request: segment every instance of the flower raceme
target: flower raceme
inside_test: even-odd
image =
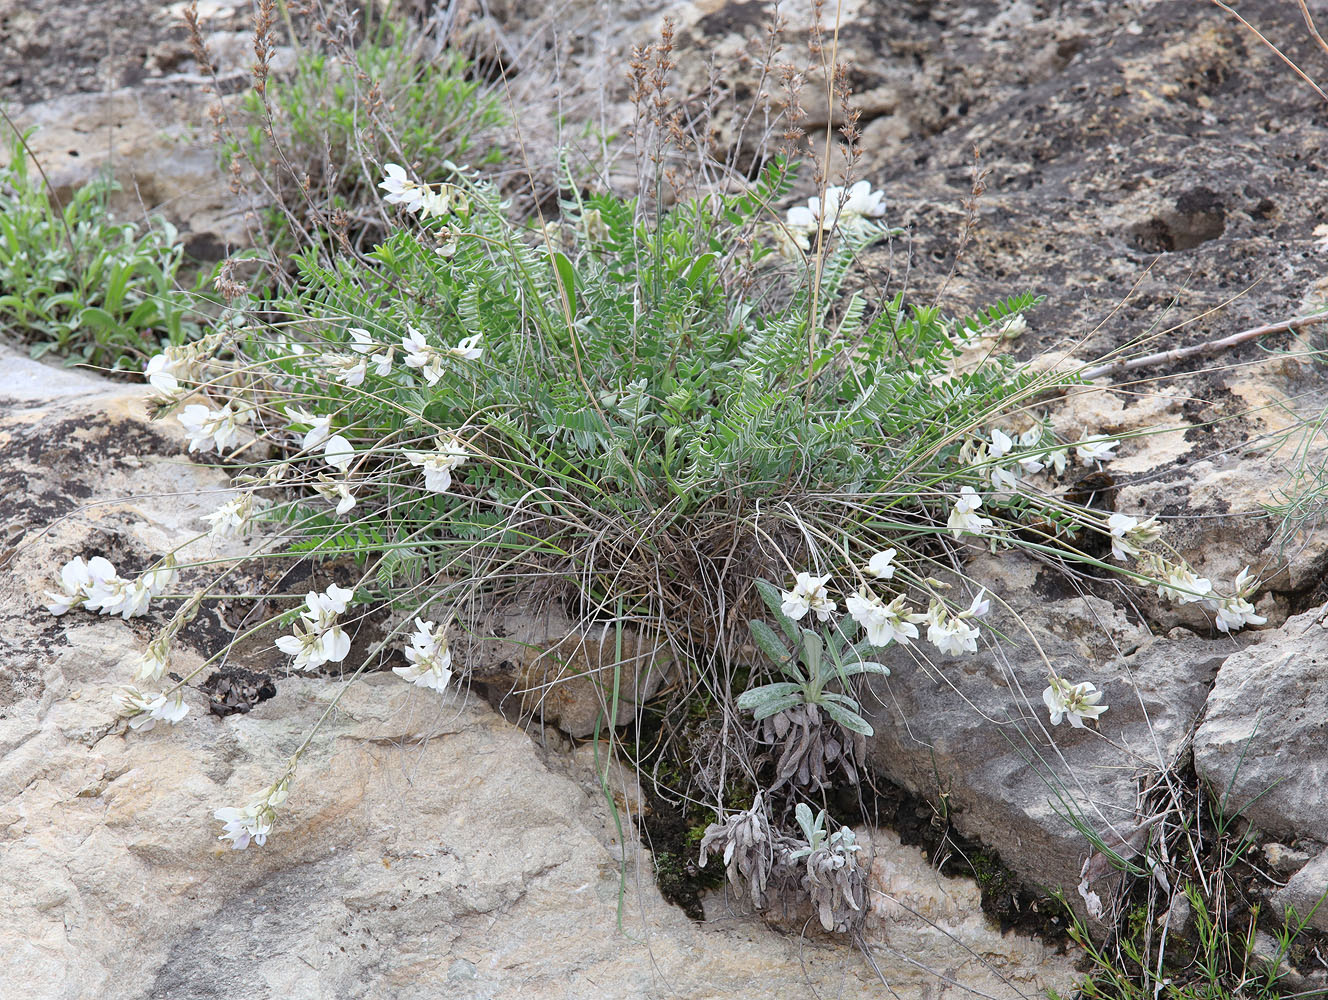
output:
[[[338,622],[339,615],[343,613],[354,596],[353,589],[341,588],[333,584],[322,595],[312,591],[307,595],[305,605],[293,627],[293,635],[279,637],[275,642],[279,650],[295,657],[293,667],[311,672],[327,662],[341,662],[350,651],[350,639]]]
[[[1085,728],[1084,720],[1095,720],[1109,708],[1106,704],[1099,704],[1103,694],[1090,682],[1074,684],[1056,675],[1043,693],[1043,700],[1049,711],[1051,725],[1059,725],[1062,719],[1067,719],[1074,728]]]
[[[927,616],[910,612],[905,603],[905,595],[900,595],[887,604],[879,596],[864,587],[859,593],[846,598],[846,608],[852,618],[864,627],[868,641],[877,647],[884,647],[895,641],[902,645],[909,645],[911,640],[918,638],[919,634],[916,623],[928,620]]]
[[[385,162],[384,167],[387,176],[378,185],[385,193],[383,200],[387,203],[401,205],[406,211],[420,215],[424,218],[439,217],[452,213],[465,216],[470,210],[469,198],[465,191],[458,187],[445,183],[438,185],[436,191],[433,186],[413,181],[399,164]],[[446,160],[443,166],[454,171],[464,171],[465,167],[458,167]]]
[[[153,597],[160,596],[175,580],[175,562],[168,556],[153,570],[134,580],[127,580],[119,576],[112,564],[103,557],[93,557],[85,562],[81,557],[75,557],[63,566],[59,575],[59,590],[46,592],[48,612],[58,616],[77,606],[103,614],[118,615],[125,619],[145,614]]]
[[[440,350],[430,345],[425,336],[413,327],[407,326],[408,333],[401,341],[406,366],[420,371],[426,383],[432,386],[441,380],[448,357],[471,361],[477,360],[483,355],[483,349],[480,345],[482,334],[476,334],[463,338],[457,345]]]
[[[947,655],[956,656],[966,652],[976,652],[980,630],[967,622],[968,613],[952,614],[939,600],[932,600],[928,614],[922,618],[928,622],[927,638],[939,651]]]
[[[173,724],[182,720],[188,711],[188,706],[183,703],[183,692],[178,690],[172,695],[163,694],[147,695],[132,686],[123,686],[117,693],[119,714],[127,719],[131,729],[141,732],[150,731],[158,720]]]
[[[982,499],[971,486],[964,485],[961,489],[961,497],[955,502],[946,525],[956,539],[964,534],[980,534],[993,526],[993,520],[979,516],[976,512],[982,505]]]
[[[794,587],[789,591],[781,593],[783,613],[793,621],[799,621],[810,611],[814,611],[818,621],[825,622],[837,608],[836,603],[829,598],[825,587],[831,576],[814,577],[807,572],[797,573]]]
[[[384,163],[386,177],[378,185],[385,193],[383,200],[389,204],[399,204],[407,211],[413,213],[419,212],[425,205],[428,187],[417,182],[409,177],[403,167],[394,163]]]
[[[199,451],[205,453],[213,451],[220,453],[236,445],[240,438],[240,425],[249,422],[253,416],[253,410],[243,403],[237,404],[228,401],[220,410],[214,410],[203,404],[191,404],[184,407],[178,419],[190,437],[188,452]]]
[[[436,627],[433,622],[415,618],[416,630],[404,652],[409,663],[408,667],[394,667],[393,672],[408,682],[441,692],[445,689],[452,676],[452,657],[446,637],[447,624]]]
[[[440,436],[436,439],[437,449],[432,452],[407,451],[406,455],[411,464],[422,467],[425,480],[425,489],[431,492],[445,492],[450,488],[452,480],[452,470],[467,462],[470,454],[464,442],[457,435],[453,434],[446,438]]]
[[[806,204],[792,207],[787,212],[784,225],[776,229],[775,237],[781,253],[792,260],[811,250],[811,241],[818,231],[828,232],[838,227],[858,227],[885,215],[886,207],[883,191],[873,189],[871,182],[862,179],[849,187],[829,186],[824,193],[824,211],[822,199],[819,195],[811,197]]]
[[[232,850],[244,850],[251,843],[262,847],[276,820],[276,811],[288,798],[289,774],[262,791],[244,808],[223,808],[215,811],[214,817],[224,823],[223,832],[218,839],[231,841]]]
[[[251,492],[245,491],[228,500],[211,513],[202,516],[209,525],[208,535],[213,538],[225,538],[242,533],[255,512],[257,505],[255,495]]]

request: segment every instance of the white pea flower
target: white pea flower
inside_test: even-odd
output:
[[[1062,448],[1060,449],[1054,449],[1046,453],[1046,463],[1059,475],[1064,475],[1068,464],[1068,448]]]
[[[864,571],[866,575],[878,579],[887,580],[892,578],[895,573],[896,567],[892,564],[898,552],[894,547],[876,553],[870,558]]]
[[[991,466],[988,470],[989,478],[993,488],[993,494],[999,499],[1007,498],[1018,492],[1019,481],[1016,475],[1011,469],[1000,466]]]
[[[841,214],[866,218],[875,218],[883,216],[887,212],[883,191],[873,190],[870,181],[860,180],[849,187],[846,200],[841,210]]]
[[[426,491],[434,492],[445,492],[450,488],[452,480],[452,470],[465,463],[469,457],[469,451],[461,440],[454,434],[448,440],[440,436],[437,440],[437,450],[433,452],[419,452],[407,451],[406,455],[411,464],[423,467]]]
[[[405,363],[409,367],[420,368],[428,363],[433,353],[433,349],[422,334],[412,326],[407,325],[408,334],[401,339],[401,346],[406,355]]]
[[[991,458],[998,459],[1005,456],[1013,448],[1014,442],[1010,437],[998,428],[993,428],[991,432],[991,442],[988,451]]]
[[[941,602],[933,600],[925,619],[928,623],[927,639],[943,654],[955,656],[965,652],[976,652],[980,630],[958,616],[951,616]]]
[[[974,598],[969,608],[965,611],[960,613],[957,617],[963,619],[984,617],[990,610],[990,600],[986,595],[986,591],[984,587]]]
[[[1081,439],[1076,445],[1076,457],[1085,464],[1096,462],[1104,462],[1115,458],[1114,450],[1120,442],[1104,438],[1095,438],[1093,439]]]
[[[335,481],[325,476],[320,475],[319,481],[312,486],[326,501],[336,504],[335,510],[338,515],[346,514],[357,505],[357,499],[348,481]]]
[[[1045,468],[1045,464],[1038,457],[1032,456],[1017,457],[1017,461],[1020,466],[1022,471],[1027,475],[1031,475],[1041,471]]]
[[[212,410],[204,404],[191,404],[183,408],[178,419],[190,437],[188,452],[201,451],[206,453],[214,450],[220,453],[239,442],[239,423],[248,420],[249,412],[247,408],[227,403],[219,410]]]
[[[808,200],[808,211],[824,230],[829,230],[840,224],[855,224],[864,219],[880,217],[885,214],[884,192],[872,190],[870,181],[863,180],[857,182],[847,189],[833,185],[826,188],[823,209],[821,197],[814,196]]]
[[[825,586],[831,576],[815,577],[808,573],[802,572],[797,574],[794,587],[791,591],[781,593],[781,611],[792,620],[798,621],[810,611],[814,611],[819,621],[825,622],[836,609],[836,603],[829,599]]]
[[[1043,431],[1041,425],[1036,425],[1017,436],[1017,443],[1023,448],[1032,449],[1041,446]],[[1018,457],[1017,460],[1024,473],[1030,475],[1041,471],[1046,467],[1048,456],[1044,455]]]
[[[143,373],[148,381],[159,393],[170,394],[179,391],[179,379],[193,379],[196,370],[195,349],[190,345],[169,346],[163,352],[150,358]]]
[[[982,504],[982,499],[971,486],[966,485],[961,488],[961,496],[955,503],[946,525],[954,537],[958,538],[964,533],[981,534],[993,525],[993,521],[975,514]]]
[[[1237,631],[1247,625],[1260,625],[1266,623],[1266,617],[1258,615],[1254,606],[1244,598],[1234,597],[1220,600],[1216,616],[1216,628],[1223,632]]]
[[[395,348],[388,347],[383,353],[371,356],[368,361],[374,365],[375,373],[381,377],[385,377],[391,374],[394,361],[395,352]]]
[[[263,847],[277,816],[275,810],[287,800],[290,777],[285,777],[264,790],[244,808],[224,808],[214,811],[214,817],[224,824],[223,832],[218,839],[232,841],[232,850],[243,850],[251,843]]]
[[[101,605],[114,599],[114,596],[126,582],[120,578],[113,565],[103,557],[93,557],[87,561],[86,567],[88,579],[84,586],[85,601],[84,606],[90,610],[98,610]]]
[[[80,557],[75,557],[66,563],[60,571],[59,577],[60,591],[47,591],[45,595],[48,601],[47,608],[52,615],[59,616],[65,614],[72,608],[84,603],[92,581],[89,565]]]
[[[410,178],[402,167],[394,163],[384,163],[386,177],[377,185],[386,192],[383,200],[389,204],[400,204],[408,211],[413,213],[418,211],[424,206],[427,187],[418,183]]]
[[[319,416],[293,405],[287,405],[286,412],[291,421],[291,427],[293,431],[295,425],[306,425],[310,428],[304,434],[300,450],[310,451],[322,444],[328,439],[331,433],[331,423],[332,419],[331,415]]]
[[[1139,523],[1137,519],[1120,513],[1113,513],[1108,519],[1107,525],[1111,535],[1113,557],[1123,561],[1138,552],[1137,548],[1126,536],[1137,527]]]
[[[224,808],[214,811],[214,818],[224,823],[223,832],[218,839],[231,839],[233,850],[244,850],[251,843],[260,846],[264,845],[272,827],[275,817],[270,811],[251,805],[243,809],[233,808]]]
[[[910,613],[905,604],[905,598],[902,594],[888,604],[865,588],[857,594],[849,596],[846,600],[846,608],[852,618],[864,627],[868,641],[878,647],[884,647],[895,641],[902,645],[909,645],[911,640],[918,638],[919,633],[915,623],[927,620],[925,615]]]
[[[477,360],[483,355],[483,348],[478,346],[483,336],[478,333],[463,339],[455,346],[447,349],[449,354],[467,360]]]
[[[1234,596],[1217,600],[1210,599],[1207,603],[1211,606],[1216,605],[1216,626],[1221,632],[1236,632],[1247,625],[1260,625],[1266,623],[1266,617],[1258,615],[1254,606],[1247,598],[1257,589],[1258,583],[1257,579],[1251,577],[1248,565],[1237,576],[1234,582]]]
[[[158,720],[173,724],[182,720],[188,711],[188,706],[183,703],[183,691],[176,691],[175,695],[159,694],[155,696],[147,695],[132,686],[124,686],[117,691],[118,714],[127,718],[132,729],[142,732],[150,731]]]
[[[168,554],[152,569],[142,575],[139,579],[138,583],[147,589],[151,597],[158,597],[175,583],[178,575],[175,557]]]
[[[146,652],[142,655],[135,666],[134,674],[135,680],[144,683],[153,683],[159,680],[170,667],[170,650],[169,635],[163,635],[148,645]]]
[[[345,437],[338,434],[327,439],[324,450],[324,460],[344,475],[355,458],[355,449]]]
[[[1208,579],[1197,576],[1189,566],[1160,562],[1163,582],[1157,589],[1158,596],[1181,605],[1205,600],[1212,592],[1212,584]]]
[[[336,371],[335,380],[350,387],[358,387],[362,385],[367,375],[368,360],[363,357],[356,358],[344,355],[329,355],[326,360],[330,368]]]
[[[120,615],[125,619],[140,616],[147,611],[152,596],[148,582],[142,579],[133,581],[125,580],[116,573],[113,566],[102,557],[95,557],[87,562],[90,580],[85,589],[86,597],[83,607],[103,614]]]
[[[331,622],[324,628],[317,627],[306,619],[302,618],[293,624],[291,635],[278,637],[275,644],[280,651],[294,657],[293,667],[300,670],[313,671],[327,662],[340,662],[349,651],[349,638],[337,624]]]
[[[1043,693],[1043,700],[1048,709],[1051,725],[1058,725],[1066,717],[1074,728],[1085,728],[1084,720],[1095,720],[1108,709],[1107,705],[1099,704],[1103,694],[1092,683],[1086,682],[1074,684],[1057,675]]]
[[[995,332],[997,336],[1008,339],[1014,339],[1027,331],[1028,327],[1027,321],[1022,313],[1018,313],[1008,317],[1003,321],[998,321]]]
[[[419,686],[430,688],[440,692],[445,689],[453,674],[451,667],[452,659],[446,636],[446,624],[436,628],[433,622],[416,618],[416,632],[412,634],[409,645],[403,650],[410,665],[406,667],[394,667],[393,672],[405,680]]]
[[[208,535],[213,538],[224,538],[243,532],[255,509],[254,494],[250,492],[243,492],[222,504],[218,509],[202,517],[209,525]]]
[[[355,592],[353,588],[342,588],[333,582],[322,595],[312,591],[307,594],[306,601],[307,610],[303,614],[307,617],[315,617],[327,613],[338,615],[344,613],[352,600]]]
[[[423,218],[440,217],[449,213],[452,201],[449,186],[441,185],[439,190],[435,191],[431,186],[424,186],[420,213]]]
[[[814,232],[818,224],[817,218],[808,206],[796,206],[789,209],[786,216],[786,225],[789,230],[803,235],[804,249],[806,249],[806,237],[808,233]]]
[[[355,591],[338,587],[333,583],[323,595],[311,591],[306,598],[306,609],[300,613],[300,618],[293,626],[293,635],[279,637],[276,641],[277,649],[296,658],[293,665],[296,669],[312,671],[327,662],[341,662],[350,651],[350,638],[338,624],[337,617],[345,611]]]
[[[352,351],[362,355],[367,354],[376,349],[377,345],[369,331],[362,328],[348,328],[347,330],[352,342],[348,345]]]
[[[405,362],[407,367],[419,369],[428,385],[433,386],[442,378],[443,370],[444,356],[429,344],[422,334],[412,327],[408,326],[408,335],[402,338],[402,348],[406,355]]]

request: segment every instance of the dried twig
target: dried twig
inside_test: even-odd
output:
[[[1081,374],[1086,381],[1107,375],[1113,375],[1162,363],[1172,362],[1199,355],[1215,353],[1268,334],[1291,331],[1304,327],[1328,322],[1328,312],[1324,312],[1290,319],[1245,330],[1214,341],[1160,352],[1136,358],[1119,360],[1084,370]]]

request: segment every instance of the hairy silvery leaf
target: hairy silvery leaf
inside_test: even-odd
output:
[[[890,676],[890,671],[887,666],[873,661],[860,661],[845,665],[842,669],[843,676],[850,677],[866,673],[878,674],[884,676]]]
[[[867,736],[874,736],[874,730],[868,722],[856,713],[841,706],[831,703],[827,703],[822,706],[826,712],[834,721],[847,730]]]
[[[778,589],[768,582],[763,580],[757,580],[755,584],[759,594],[792,644],[796,646],[799,642],[799,633],[797,625],[782,612],[782,597]]]
[[[792,653],[786,648],[777,635],[765,622],[757,621],[750,621],[749,626],[754,640],[760,648],[771,660],[782,668],[792,659]]]
[[[737,706],[741,709],[751,711],[776,700],[800,693],[801,686],[791,682],[776,682],[745,691],[737,698]]]

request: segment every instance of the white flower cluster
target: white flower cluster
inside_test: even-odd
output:
[[[479,346],[483,335],[477,333],[462,339],[456,346],[439,349],[429,344],[425,336],[413,327],[407,325],[408,335],[402,338],[401,346],[405,354],[406,367],[419,370],[428,385],[433,386],[442,378],[444,367],[450,357],[470,361],[478,360],[483,355],[483,348]]]
[[[833,186],[826,187],[824,200],[819,196],[813,196],[805,206],[795,206],[788,210],[783,228],[777,228],[776,237],[781,254],[792,259],[800,258],[801,254],[810,251],[813,237],[820,231],[829,232],[837,228],[857,227],[869,224],[869,220],[880,218],[885,214],[886,208],[883,192],[872,188],[871,182],[862,179],[849,187]]]
[[[470,454],[464,442],[457,435],[453,434],[446,438],[439,436],[436,440],[436,450],[429,452],[406,451],[406,455],[411,464],[422,467],[424,476],[426,491],[444,493],[450,488],[452,481],[452,470],[467,462]]]
[[[240,425],[249,423],[253,419],[254,410],[246,404],[228,401],[220,410],[213,410],[207,405],[198,403],[185,406],[179,415],[179,421],[190,437],[188,452],[200,451],[204,453],[215,451],[219,454],[237,444],[240,438]]]
[[[390,204],[399,204],[407,211],[425,218],[447,215],[452,212],[464,215],[469,211],[469,202],[465,192],[451,184],[439,184],[437,188],[416,182],[408,176],[404,168],[394,163],[384,163],[386,176],[378,186],[386,192],[383,200]]]
[[[172,694],[163,693],[155,695],[145,694],[133,686],[123,686],[117,692],[118,713],[127,719],[131,729],[141,732],[150,731],[158,720],[173,724],[182,720],[188,711],[188,706],[183,703],[183,690],[177,690]]]
[[[410,665],[406,667],[394,667],[393,672],[405,680],[419,686],[443,692],[452,677],[452,657],[446,637],[447,624],[435,627],[435,623],[416,618],[416,629],[404,651]]]
[[[244,850],[251,842],[259,846],[264,845],[276,818],[276,811],[287,799],[290,779],[287,775],[261,792],[244,808],[222,808],[215,811],[214,817],[224,823],[224,830],[218,839],[232,841],[232,850]]]
[[[198,382],[199,371],[205,359],[210,358],[231,333],[223,327],[195,342],[165,347],[162,352],[151,357],[144,368],[144,376],[156,392],[157,397],[167,402],[174,401],[188,391],[181,386],[181,382]]]
[[[928,613],[924,618],[928,623],[927,639],[941,652],[947,655],[957,656],[966,652],[976,652],[980,631],[970,621],[983,617],[989,610],[990,604],[983,591],[976,596],[968,609],[954,614],[940,600],[932,599]]]
[[[282,652],[295,657],[293,667],[311,672],[327,662],[341,662],[350,650],[350,638],[340,626],[338,620],[354,596],[354,591],[333,584],[322,594],[311,592],[306,596],[305,608],[294,625],[292,635],[279,637],[275,644]]]
[[[174,582],[176,575],[174,559],[168,556],[152,570],[131,581],[120,577],[111,563],[103,557],[94,557],[86,561],[77,556],[63,566],[58,577],[59,590],[46,592],[48,612],[58,617],[76,606],[103,614],[118,615],[125,619],[146,614],[151,599],[158,596]]]
[[[1075,684],[1058,676],[1053,676],[1051,683],[1043,692],[1043,700],[1049,711],[1051,725],[1058,725],[1066,718],[1074,728],[1085,728],[1084,719],[1095,720],[1109,708],[1100,702],[1103,694],[1091,683],[1086,682]]]
[[[158,393],[164,396],[172,395],[180,391],[180,380],[192,381],[196,379],[198,366],[198,356],[197,347],[191,344],[166,347],[163,352],[150,358],[143,372],[147,380]]]
[[[953,537],[957,539],[964,534],[973,534],[980,535],[993,526],[993,521],[975,513],[982,506],[982,499],[971,486],[966,485],[961,488],[960,498],[956,500],[947,521],[947,526]]]
[[[807,572],[801,572],[796,575],[795,586],[789,591],[781,593],[781,608],[784,614],[793,621],[798,621],[810,611],[815,612],[818,621],[824,622],[837,610],[837,604],[829,598],[825,588],[831,576],[814,577]]]
[[[1257,590],[1258,580],[1251,575],[1249,566],[1244,567],[1235,579],[1230,596],[1219,597],[1211,580],[1200,576],[1184,562],[1174,562],[1143,548],[1158,540],[1161,534],[1157,519],[1151,516],[1143,521],[1120,513],[1112,513],[1106,525],[1111,537],[1113,558],[1123,561],[1132,557],[1140,561],[1145,572],[1159,581],[1157,588],[1157,596],[1179,605],[1201,603],[1206,609],[1215,612],[1215,625],[1218,630],[1229,633],[1250,625],[1260,625],[1266,622],[1266,617],[1258,615],[1254,606],[1248,599]]]
[[[209,525],[208,536],[215,538],[226,538],[242,533],[255,512],[257,505],[255,495],[249,491],[244,491],[222,504],[218,509],[202,517]]]
[[[895,642],[906,646],[919,637],[918,624],[928,622],[927,638],[940,652],[950,655],[976,651],[979,631],[972,621],[986,615],[991,605],[984,592],[978,594],[966,611],[954,612],[939,600],[933,600],[927,615],[910,610],[902,593],[887,602],[866,585],[844,600],[849,617],[864,628],[868,639],[874,646],[883,647]],[[820,622],[828,621],[839,607],[826,591],[830,576],[813,576],[806,572],[797,574],[793,589],[781,592],[781,611],[793,621],[799,621],[812,611]],[[890,580],[895,572],[895,549],[887,549],[872,556],[863,571],[864,575],[880,580]]]
[[[1115,457],[1114,450],[1119,443],[1102,437],[1082,437],[1077,443],[1056,447],[1046,445],[1044,429],[1039,423],[1022,433],[1009,433],[999,427],[992,428],[988,436],[979,435],[967,440],[957,456],[962,464],[980,467],[982,473],[990,481],[993,493],[998,499],[1007,499],[1019,492],[1022,477],[1035,474],[1049,469],[1060,475],[1065,473],[1071,453],[1081,464],[1090,465],[1105,462]],[[978,534],[983,532],[969,528],[960,530]],[[977,509],[974,505],[963,512],[970,514]]]

